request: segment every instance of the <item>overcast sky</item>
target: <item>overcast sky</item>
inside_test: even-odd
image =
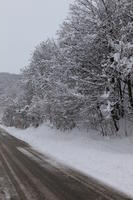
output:
[[[0,0],[0,72],[4,72],[19,73],[20,68],[26,66],[31,56],[31,54],[37,44],[44,40],[48,37],[55,37],[56,33],[60,25],[67,16],[69,8],[69,4],[75,0]]]

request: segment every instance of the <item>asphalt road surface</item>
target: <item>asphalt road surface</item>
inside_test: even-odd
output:
[[[0,129],[0,200],[132,200],[125,195],[110,188],[100,183],[92,178],[89,178],[82,174],[77,171],[71,169],[60,164],[53,160],[49,157],[41,154],[32,149],[29,145],[7,134],[4,130]]]

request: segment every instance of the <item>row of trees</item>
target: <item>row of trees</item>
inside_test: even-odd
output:
[[[133,0],[76,0],[74,4],[70,6],[70,14],[63,24],[58,32],[58,37],[55,41],[50,39],[37,46],[33,54],[30,64],[23,71],[23,81],[24,95],[6,109],[3,118],[4,123],[9,126],[17,126],[25,128],[31,125],[38,127],[41,123],[47,120],[59,129],[63,130],[70,129],[77,127],[94,128],[99,130],[104,134],[111,134],[119,130],[119,119],[126,118],[132,120],[133,114],[133,95],[132,91],[133,85],[133,18]]]

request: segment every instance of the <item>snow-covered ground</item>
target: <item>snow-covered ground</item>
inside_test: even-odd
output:
[[[48,154],[60,161],[66,164],[83,172],[88,175],[100,180],[107,184],[132,196],[133,198],[133,136],[127,137],[108,138],[104,138],[100,136],[94,131],[86,132],[80,131],[76,129],[70,132],[66,132],[64,133],[56,130],[52,128],[47,125],[43,125],[37,129],[31,128],[25,130],[21,130],[13,128],[7,128],[3,127],[11,134],[16,137],[22,140],[27,142],[37,150],[44,154]]]

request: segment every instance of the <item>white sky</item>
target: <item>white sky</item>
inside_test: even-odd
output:
[[[75,0],[0,0],[0,72],[4,72],[19,73],[20,68],[22,68],[27,65],[35,46],[39,43],[44,40],[48,37],[55,37],[56,33],[60,25],[67,16],[69,8],[69,4]]]

